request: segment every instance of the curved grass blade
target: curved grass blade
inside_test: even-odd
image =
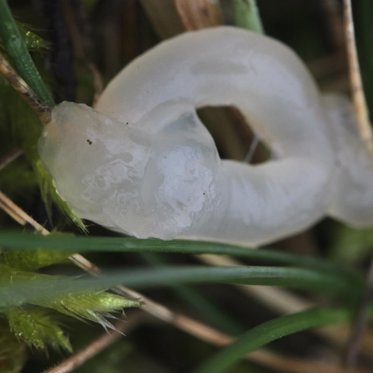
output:
[[[221,373],[225,372],[247,354],[273,341],[291,334],[313,328],[317,328],[323,326],[341,323],[348,321],[352,315],[348,309],[317,308],[279,317],[261,324],[251,329],[239,338],[233,343],[219,352],[193,373]]]

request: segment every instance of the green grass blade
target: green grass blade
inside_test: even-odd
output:
[[[119,237],[111,237],[77,236],[65,234],[59,234],[43,236],[30,233],[8,232],[0,232],[0,247],[12,249],[37,249],[42,248],[50,250],[74,250],[80,252],[142,252],[165,253],[200,254],[211,254],[224,255],[245,258],[263,263],[310,268],[329,273],[333,273],[348,278],[352,281],[360,285],[362,280],[361,276],[353,270],[326,260],[302,256],[277,250],[265,249],[254,250],[240,246],[218,243],[203,241],[176,240],[166,241],[154,239],[142,239]]]
[[[25,303],[33,303],[56,297],[62,294],[73,294],[91,290],[96,291],[112,287],[122,283],[128,286],[138,288],[148,288],[162,286],[173,286],[177,284],[210,283],[221,283],[281,286],[311,291],[321,294],[326,294],[338,296],[346,301],[351,300],[356,301],[355,297],[360,293],[360,289],[355,287],[348,280],[344,280],[331,274],[311,270],[281,267],[232,267],[188,266],[168,267],[170,268],[132,270],[113,272],[99,278],[87,278],[81,279],[59,278],[54,281],[48,277],[48,281],[40,274],[34,278],[26,277],[20,270],[18,274],[13,274],[11,283],[2,281],[0,272],[0,307],[16,306]]]
[[[54,101],[48,89],[44,83],[28,51],[26,43],[18,29],[13,17],[7,4],[7,0],[0,0],[0,38],[6,52],[10,59],[13,66],[19,74],[33,90],[39,98],[42,101],[51,107],[54,106]]]
[[[218,353],[196,370],[195,373],[221,373],[225,372],[247,354],[273,341],[291,334],[313,328],[346,322],[350,319],[351,315],[350,311],[346,309],[317,308],[276,318],[251,329],[230,345]]]
[[[224,331],[230,334],[237,335],[243,331],[243,327],[225,311],[216,305],[205,296],[197,290],[189,286],[180,284],[178,285],[171,285],[172,289],[179,299],[190,307],[193,311],[198,313],[204,320],[208,321],[210,325],[215,326]],[[153,267],[157,268],[162,267],[166,269],[167,265],[164,259],[159,255],[152,253],[141,253],[141,257],[149,264]]]
[[[239,27],[243,28],[263,34],[264,32],[263,26],[260,17],[257,5],[255,0],[234,0],[234,13],[235,25],[239,26]]]

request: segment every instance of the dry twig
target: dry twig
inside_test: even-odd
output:
[[[364,93],[358,58],[356,45],[353,19],[352,12],[351,0],[344,0],[344,19],[346,42],[347,53],[349,68],[349,75],[352,93],[352,97],[357,119],[357,125],[359,134],[362,140],[370,151],[373,151],[373,140],[372,129],[369,120],[369,115]]]
[[[123,336],[122,332],[128,332],[133,329],[142,322],[144,318],[143,314],[138,313],[132,315],[124,320],[121,320],[115,324],[113,330],[103,333],[101,336],[90,343],[81,350],[54,367],[43,372],[45,373],[66,373],[70,372],[84,364],[88,360],[115,342]]]
[[[4,210],[8,214],[21,225],[25,226],[26,224],[30,224],[35,230],[43,235],[49,234],[49,231],[46,229],[36,221],[22,209],[17,205],[8,197],[0,190],[0,208]]]
[[[175,0],[175,5],[177,12],[184,27],[188,30],[193,30],[220,25],[223,23],[223,18],[219,3],[219,1],[215,0],[196,0],[192,1],[188,0]]]
[[[47,124],[50,120],[51,111],[49,107],[41,102],[33,91],[21,77],[17,73],[12,67],[0,51],[0,73],[11,85],[21,96],[38,116],[40,120],[43,124]]]
[[[23,154],[23,151],[20,149],[14,149],[8,153],[0,159],[0,171],[2,170],[9,164],[15,160],[21,155]]]

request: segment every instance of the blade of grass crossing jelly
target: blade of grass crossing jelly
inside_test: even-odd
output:
[[[311,291],[320,294],[325,294],[338,297],[345,302],[354,303],[361,289],[355,286],[348,281],[331,274],[305,269],[301,269],[281,267],[233,267],[187,266],[179,266],[161,269],[116,271],[99,278],[72,279],[50,276],[38,274],[30,278],[29,274],[22,271],[12,272],[12,282],[5,281],[9,276],[3,269],[0,278],[0,308],[20,305],[26,303],[39,304],[47,300],[56,298],[62,294],[75,294],[90,290],[98,291],[122,284],[130,287],[141,288],[151,288],[161,286],[173,286],[177,284],[208,283],[220,283],[262,285],[275,285]]]
[[[263,263],[292,266],[314,269],[327,273],[339,275],[357,286],[361,286],[363,280],[360,274],[352,269],[323,259],[313,258],[295,254],[287,253],[279,250],[263,249],[255,250],[245,247],[219,243],[203,241],[196,241],[178,240],[166,241],[154,239],[142,239],[118,237],[95,237],[77,236],[66,234],[58,234],[45,236],[21,232],[0,232],[0,247],[14,250],[19,249],[26,249],[35,250],[41,248],[52,250],[69,250],[81,252],[142,252],[165,253],[202,254],[210,254],[225,255],[245,258]]]

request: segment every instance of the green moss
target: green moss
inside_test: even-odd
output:
[[[21,342],[11,333],[7,324],[2,319],[0,322],[0,372],[5,373],[17,373],[21,371],[25,361],[26,357],[26,353],[25,344]]]
[[[30,309],[26,308],[12,308],[7,310],[6,315],[9,323],[10,329],[19,340],[24,342],[28,345],[38,350],[46,350],[49,345],[57,349],[60,348],[71,352],[72,348],[69,340],[55,320],[47,313],[47,311],[40,308],[34,308]]]
[[[43,249],[39,249],[34,251],[26,250],[17,250],[15,251],[7,250],[0,253],[0,262],[3,264],[16,269],[27,270],[27,271],[34,270],[48,266],[66,261],[71,252],[57,251],[50,251]]]
[[[110,328],[111,325],[106,318],[111,312],[122,310],[123,308],[138,307],[140,305],[138,301],[128,299],[118,295],[106,292],[86,292],[79,294],[68,294],[45,303],[44,305],[69,316],[92,321],[100,324],[106,328]]]
[[[50,314],[50,309],[68,316],[97,323],[106,328],[113,327],[107,319],[112,312],[121,310],[130,307],[139,307],[139,302],[114,294],[103,291],[90,291],[78,293],[60,295],[53,298],[45,297],[39,290],[31,304],[26,304],[23,293],[19,295],[15,303],[15,294],[9,291],[9,302],[0,311],[8,320],[10,329],[19,340],[39,350],[46,350],[48,346],[71,351],[71,347],[68,339],[56,321]],[[18,281],[26,283],[42,281],[53,288],[64,277],[52,275],[43,274],[12,267],[1,262],[0,267],[0,286],[10,286]],[[0,257],[8,258],[8,264],[11,260],[19,266],[29,266],[16,256],[12,257],[10,253],[2,252]],[[38,261],[33,259],[36,266],[56,261],[43,253]]]

